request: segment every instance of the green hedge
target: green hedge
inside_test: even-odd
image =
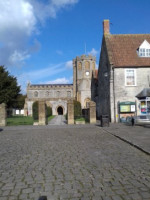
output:
[[[36,101],[35,103],[34,101],[32,108],[33,118],[34,120],[38,120],[39,119],[38,110],[38,101]]]
[[[47,112],[46,110],[46,116],[47,118],[51,116],[52,116],[52,108],[47,106],[46,107]]]
[[[77,118],[75,117],[80,117],[82,114],[81,103],[75,100],[74,101],[74,117]]]

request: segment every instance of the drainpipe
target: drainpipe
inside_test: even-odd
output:
[[[115,83],[114,76],[115,78],[114,74],[115,75],[114,67],[112,67],[113,73],[113,90],[114,104],[114,121],[116,124],[116,110],[115,97]]]

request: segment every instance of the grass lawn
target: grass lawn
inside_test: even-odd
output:
[[[75,119],[75,121],[85,121],[85,118],[82,117],[80,118]]]
[[[54,115],[48,117],[48,122],[54,118],[56,116]]]
[[[33,118],[29,116],[14,116],[7,118],[7,125],[10,126],[25,125],[33,125]]]

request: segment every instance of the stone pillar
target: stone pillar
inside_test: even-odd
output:
[[[89,104],[89,122],[93,124],[97,123],[96,122],[96,103],[92,101],[90,101]]]
[[[46,106],[45,101],[39,101],[39,124],[37,125],[46,125]]]
[[[67,109],[68,113],[68,124],[74,124],[74,105],[73,100],[69,100],[71,101],[68,101]]]
[[[6,126],[6,106],[3,102],[1,105],[0,103],[0,126]]]

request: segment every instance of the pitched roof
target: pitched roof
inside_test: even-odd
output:
[[[110,63],[113,64],[114,67],[142,67],[140,66],[146,67],[150,67],[150,57],[139,57],[137,53],[137,51],[139,47],[143,42],[145,40],[147,40],[148,43],[150,43],[150,34],[119,34],[121,35],[106,34],[104,37],[106,41],[106,45],[109,57]]]

